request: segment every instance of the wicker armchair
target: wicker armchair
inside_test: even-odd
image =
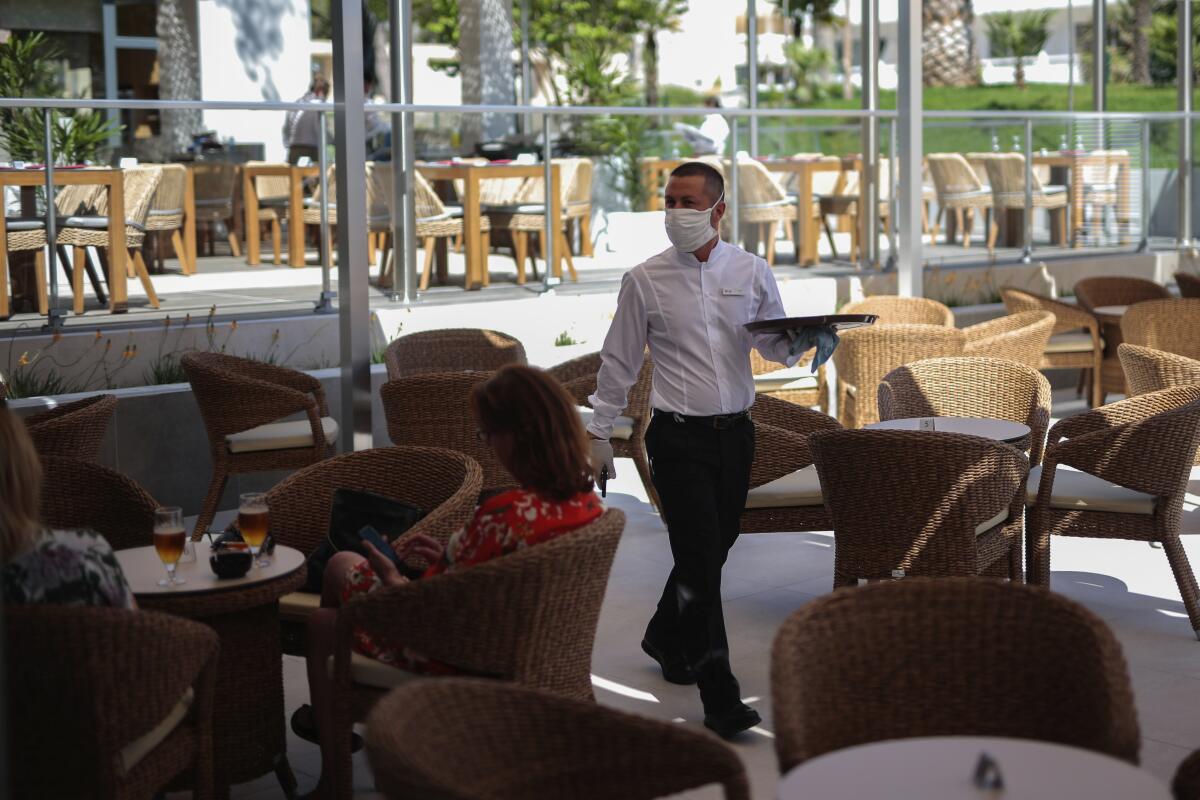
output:
[[[97,460],[100,448],[117,405],[117,398],[110,394],[100,394],[57,406],[49,410],[25,417],[24,422],[40,456],[57,456],[88,462]]]
[[[1105,342],[1100,337],[1099,323],[1094,315],[1078,306],[1011,287],[1003,287],[1000,292],[1008,314],[1042,310],[1051,312],[1055,318],[1054,327],[1039,366],[1042,370],[1068,368],[1084,370],[1089,389],[1089,403],[1093,408],[1103,404],[1101,381],[1097,378],[1101,373]]]
[[[152,544],[157,504],[145,489],[123,474],[103,466],[60,456],[43,456],[41,460],[46,479],[42,484],[41,506],[41,520],[48,527],[58,529],[91,529],[104,537],[115,551]]]
[[[1200,360],[1123,342],[1119,348],[1119,357],[1124,369],[1130,396],[1141,395],[1177,386],[1200,385]]]
[[[815,374],[811,372],[810,366],[814,351],[810,351],[802,356],[801,361],[791,368],[785,368],[780,364],[762,357],[757,350],[751,350],[750,359],[756,393],[764,394],[803,406],[818,406],[822,413],[827,413],[829,404],[826,368],[824,364],[818,367]]]
[[[533,272],[536,277],[536,264],[530,244],[530,235],[537,235],[541,244],[542,257],[545,262],[547,247],[544,232],[546,224],[545,193],[545,181],[539,177],[526,180],[511,203],[484,206],[485,215],[494,229],[508,232],[512,239],[514,258],[516,263],[518,284],[525,283],[525,263],[527,258],[533,263]],[[565,232],[572,220],[579,217],[568,214],[573,198],[582,198],[583,184],[587,186],[589,205],[593,165],[587,158],[563,158],[552,160],[559,167],[560,179],[559,197],[560,219],[555,231],[555,262],[552,273],[559,278],[562,274],[562,261],[566,261],[572,280],[579,280]]]
[[[985,161],[996,210],[1019,210],[1025,208],[1025,161],[1023,153],[994,153]],[[1066,186],[1056,185],[1044,186],[1034,171],[1031,191],[1031,209],[1047,209],[1053,220],[1056,216],[1060,242],[1068,242],[1068,213],[1070,197]]]
[[[1161,542],[1171,566],[1193,629],[1200,639],[1200,593],[1178,533],[1190,470],[1200,441],[1200,386],[1183,386],[1137,396],[1060,421],[1050,429],[1044,464],[1030,472],[1026,557],[1032,582],[1048,587],[1050,575],[1050,536],[1055,535]],[[1078,472],[1056,469],[1060,465],[1074,467]]]
[[[162,176],[162,168],[158,166],[140,166],[123,170],[123,191],[126,227],[126,244],[129,259],[127,270],[131,276],[135,273],[140,280],[152,307],[159,308],[159,302],[141,251],[149,212],[155,192]],[[56,245],[83,248],[91,246],[108,250],[111,246],[108,235],[107,193],[95,194],[95,214],[84,214],[68,216],[58,231]],[[74,314],[81,315],[84,311],[83,282],[84,270],[80,262],[72,273],[72,288],[74,299]]]
[[[10,787],[14,797],[157,797],[177,776],[192,784],[195,798],[214,797],[212,716],[218,645],[217,633],[203,624],[150,611],[46,605],[5,608]]]
[[[935,185],[939,210],[932,229],[932,240],[936,242],[938,229],[947,211],[952,211],[955,215],[957,228],[961,235],[964,248],[968,248],[976,210],[983,211],[989,219],[987,225],[987,247],[989,252],[993,251],[999,223],[992,218],[993,200],[991,189],[981,181],[966,159],[959,153],[933,153],[926,157],[929,170]]]
[[[1182,271],[1178,271],[1174,275],[1181,296],[1185,298],[1200,298],[1200,275],[1190,273]]]
[[[740,229],[743,235],[743,245],[756,253],[758,242],[765,240],[765,259],[770,266],[774,266],[776,238],[781,227],[793,226],[800,219],[797,203],[791,199],[771,175],[764,165],[753,159],[739,159],[737,163],[738,173],[738,208]]]
[[[532,800],[548,798],[648,800],[719,782],[728,800],[750,800],[750,788],[742,762],[733,749],[708,733],[533,689],[479,680],[450,678],[397,688],[379,702],[368,719],[367,751],[378,788],[390,799],[440,798]],[[520,769],[512,769],[514,741],[537,743],[537,757],[521,760]]]
[[[38,313],[44,315],[48,313],[47,279],[44,249],[47,243],[45,224],[43,220],[8,218],[6,222],[8,253],[33,251],[35,261],[34,272],[38,297]],[[7,298],[8,292],[7,260],[0,269],[0,299]],[[8,308],[7,302],[0,302],[0,306]]]
[[[1051,412],[1051,390],[1048,380],[1035,368],[1008,360],[982,357],[960,357],[918,361],[888,373],[878,387],[878,403],[881,419],[946,416],[985,417],[1007,420],[1024,424],[1030,428],[1029,456],[1032,465],[1041,463]]]
[[[1054,313],[1040,310],[1013,314],[967,327],[962,330],[967,337],[964,355],[1000,358],[1027,365],[1035,369],[1039,368],[1056,320]]]
[[[169,232],[172,246],[184,274],[195,274],[196,265],[190,262],[181,235],[184,218],[184,198],[187,180],[187,167],[179,164],[156,165],[162,172],[161,178],[154,192],[145,222],[145,232],[153,234],[155,246],[154,251],[157,268],[161,271],[163,263],[163,235]]]
[[[387,239],[391,231],[391,186],[392,174],[391,165],[367,161],[364,166],[366,189],[366,205],[368,216],[368,261],[373,265],[376,261],[377,249],[386,249]],[[336,190],[336,165],[328,165],[326,185],[329,195],[327,206],[327,218],[331,231],[328,243],[328,250],[324,255],[324,264],[328,267],[333,267],[338,220]],[[303,221],[305,226],[319,228],[321,221],[321,194],[319,184],[311,196],[303,201]]]
[[[874,326],[845,331],[833,356],[837,374],[837,405],[838,419],[844,427],[857,428],[879,420],[876,389],[883,377],[894,369],[919,360],[962,355],[966,342],[966,335],[956,328],[908,324],[878,324]]]
[[[1024,491],[1029,461],[1012,446],[975,436],[925,431],[863,430],[823,432],[811,435],[809,444],[835,535],[834,587],[856,585],[859,579],[885,579],[908,575],[934,577],[993,575],[1020,581]]]
[[[1200,359],[1200,298],[1173,298],[1169,299],[1144,301],[1131,306],[1121,319],[1122,338],[1125,342],[1195,359]]]
[[[1172,782],[1172,793],[1175,800],[1200,800],[1200,751],[1194,751],[1178,767]]]
[[[191,166],[194,175],[196,220],[198,230],[206,241],[209,255],[213,255],[213,234],[218,224],[225,227],[227,240],[234,257],[241,258],[241,249],[235,229],[235,193],[239,184],[239,174],[237,165],[221,162],[197,162]]]
[[[191,537],[197,540],[210,526],[230,474],[301,468],[326,457],[338,434],[338,424],[329,414],[323,388],[317,379],[298,371],[214,352],[193,352],[182,355],[181,364],[188,378],[208,435],[213,466],[213,476]],[[297,421],[279,422],[292,414],[303,414],[307,418]]]
[[[612,562],[626,520],[622,511],[611,508],[591,524],[551,540],[472,567],[359,596],[339,609],[333,663],[336,730],[349,730],[353,721],[364,719],[374,703],[410,675],[351,652],[352,632],[357,628],[380,640],[399,642],[432,659],[451,664],[470,673],[550,691],[581,700],[592,701],[591,660],[597,624]],[[351,786],[350,736],[335,736],[338,746],[334,784],[336,797],[349,799]]]
[[[839,313],[848,314],[873,314],[878,316],[877,324],[883,325],[904,324],[916,324],[935,325],[952,328],[956,325],[953,310],[938,301],[921,297],[906,297],[887,295],[874,295],[847,304],[840,309]]]
[[[965,577],[887,582],[834,593],[808,603],[783,623],[774,643],[770,670],[778,763],[783,772],[821,754],[861,744],[899,738],[951,735],[1001,736],[1047,741],[1096,751],[1136,764],[1141,742],[1129,676],[1119,643],[1101,619],[1074,601],[1035,587]]]
[[[418,332],[398,337],[387,346],[384,356],[389,380],[429,373],[467,371],[493,371],[508,364],[526,364],[527,360],[523,346],[518,339],[502,332],[475,328],[455,328]]]
[[[1148,300],[1169,299],[1170,295],[1165,287],[1151,280],[1127,276],[1098,276],[1079,280],[1073,285],[1079,305],[1094,315],[1097,308],[1108,306],[1130,306]],[[1101,333],[1105,345],[1101,371],[1101,399],[1109,393],[1125,394],[1124,376],[1118,356],[1118,347],[1123,340],[1121,321],[1109,317],[1101,319]]]

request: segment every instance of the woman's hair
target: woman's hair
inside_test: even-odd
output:
[[[590,449],[580,416],[571,397],[555,379],[540,369],[519,365],[507,365],[473,389],[471,397],[472,408],[481,430],[488,435],[507,434],[511,437],[511,464],[505,464],[521,486],[556,500],[564,500],[577,493],[590,490],[593,484],[589,459]]]
[[[5,563],[26,548],[41,527],[39,513],[42,472],[40,461],[24,423],[0,400],[0,498],[4,498],[0,505],[0,563]]]

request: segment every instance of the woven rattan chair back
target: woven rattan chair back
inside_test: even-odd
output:
[[[1025,161],[1023,153],[995,153],[985,161],[989,182],[996,206],[1004,208],[1023,208],[1025,201]],[[1039,196],[1045,196],[1045,190],[1035,170],[1032,176],[1031,190],[1034,197],[1034,204],[1038,203]]]
[[[146,230],[173,230],[182,227],[184,213],[184,199],[187,177],[187,168],[180,164],[157,165],[162,172],[161,177],[152,196],[146,220]]]
[[[740,205],[758,205],[775,203],[786,199],[786,193],[763,164],[753,159],[743,158],[738,160],[738,200]]]
[[[1041,366],[1043,356],[1056,322],[1056,316],[1049,311],[1039,310],[1011,314],[964,329],[968,339],[964,354],[1006,359],[1037,368]]]
[[[367,752],[378,787],[391,800],[418,798],[507,798],[514,800],[548,798],[649,800],[710,784],[722,784],[725,798],[750,800],[748,779],[738,755],[727,745],[704,732],[583,701],[560,697],[543,691],[491,681],[449,678],[400,687],[377,705],[368,721]],[[538,758],[524,760],[519,770],[512,769],[512,741],[538,742]]]
[[[478,464],[466,454],[442,448],[420,447],[393,447],[371,449],[335,456],[295,472],[267,492],[267,502],[271,512],[272,535],[281,543],[309,554],[328,536],[334,494],[340,489],[368,492],[411,505],[425,512],[425,516],[407,536],[421,531],[443,542],[469,520],[481,490],[482,474]]]
[[[939,203],[960,194],[983,191],[985,186],[964,157],[958,153],[933,153],[926,157],[930,172],[939,198]]]
[[[559,166],[560,186],[559,193],[561,208],[565,210],[573,194],[578,192],[577,182],[581,166],[585,162],[591,163],[588,159],[576,157],[552,159],[552,164]],[[545,202],[545,181],[541,176],[526,178],[520,189],[515,196],[513,202],[519,204],[536,204]]]
[[[97,198],[105,193],[104,185],[92,184],[94,185],[69,185],[58,188],[55,197],[55,205],[59,216],[87,215],[95,213]]]
[[[1122,343],[1117,350],[1125,374],[1130,397],[1182,385],[1200,385],[1200,360],[1128,343]]]
[[[25,417],[24,422],[40,456],[59,456],[84,461],[95,461],[117,406],[117,398],[113,395],[101,394],[57,406],[49,410]]]
[[[125,214],[127,225],[127,236],[131,247],[140,244],[143,234],[141,229],[132,226],[140,226],[144,228],[155,193],[163,175],[163,167],[159,165],[141,165],[123,170],[123,182]],[[100,192],[95,197],[96,214],[107,215],[107,192]]]
[[[1081,279],[1074,284],[1074,291],[1079,304],[1093,314],[1096,308],[1106,306],[1131,305],[1147,300],[1168,299],[1172,296],[1165,287],[1154,281],[1130,276],[1096,276]]]
[[[470,394],[474,387],[488,379],[492,373],[479,371],[460,371],[418,374],[390,380],[381,387],[380,396],[387,424],[389,439],[397,446],[443,447],[462,453],[474,459],[482,469],[482,492],[517,487],[517,482],[502,464],[488,444],[480,439],[470,400]]]
[[[1125,342],[1187,357],[1193,359],[1200,359],[1200,298],[1174,298],[1159,300],[1148,300],[1132,305],[1121,319],[1122,336]]]
[[[116,551],[152,544],[156,502],[147,491],[127,476],[101,465],[60,457],[42,457],[44,476],[41,501],[41,516],[43,524],[52,529],[90,529],[102,535]]]
[[[152,611],[45,605],[5,608],[5,639],[9,734],[7,738],[12,797],[36,798],[101,797],[152,797],[161,794],[171,780],[180,775],[195,787],[197,797],[213,796],[213,754],[212,709],[219,638],[211,628],[193,621]],[[159,725],[184,698],[189,688],[194,692],[189,712],[173,731],[130,770],[125,770],[121,750]]]
[[[1023,490],[1028,468],[1027,458],[1013,447],[979,437],[940,432],[880,430],[823,431],[810,436],[809,444],[835,535],[834,586],[854,586],[859,579],[887,579],[896,575],[938,577],[975,575],[999,562],[1007,573],[1009,555],[1019,556]],[[1007,509],[1018,525],[1014,536],[991,536],[986,542],[979,527]]]
[[[255,175],[254,180],[255,194],[260,204],[264,202],[273,202],[277,203],[287,200],[290,196],[290,178],[286,175]],[[277,162],[255,161],[248,161],[245,165],[246,167],[265,166],[280,166]]]
[[[1180,271],[1173,274],[1182,297],[1187,298],[1200,298],[1200,275]]]
[[[233,215],[234,194],[238,183],[238,173],[235,165],[221,162],[198,162],[192,166],[194,176],[197,216],[201,218],[226,220]]]
[[[952,310],[945,305],[935,300],[919,297],[904,297],[888,295],[874,295],[846,304],[838,313],[849,314],[874,314],[878,316],[877,324],[883,325],[900,324],[921,324],[954,327],[955,322]]]
[[[437,372],[474,371],[492,371],[509,364],[526,364],[527,360],[523,346],[518,339],[507,334],[487,329],[459,328],[427,331],[404,335],[391,342],[385,350],[385,361],[390,379]]]
[[[1056,318],[1053,332],[1058,333],[1077,330],[1081,327],[1079,320],[1074,317],[1062,318],[1061,309],[1070,305],[1058,300],[1014,287],[1004,287],[999,290],[1006,310],[1010,315],[1024,312],[1045,310],[1055,314]],[[1077,312],[1085,313],[1082,309],[1074,307]]]
[[[444,205],[426,178],[418,172],[414,172],[414,190],[415,212],[417,218],[422,219],[445,216],[446,212]]]
[[[878,398],[880,417],[885,420],[904,418],[939,416],[982,417],[1002,419],[1027,425],[1031,429],[1029,452],[1031,463],[1041,463],[1051,411],[1051,390],[1048,380],[1035,368],[1008,360],[982,357],[959,357],[918,361],[888,373],[879,385]]]
[[[1046,741],[1092,750],[1137,764],[1140,738],[1130,681],[1120,646],[1104,622],[1073,600],[1036,587],[976,579],[906,579],[837,592],[806,604],[783,624],[772,648],[771,679],[777,755],[783,772],[819,755],[857,745],[898,738],[947,735],[1001,736]]]

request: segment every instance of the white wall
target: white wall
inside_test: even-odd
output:
[[[197,17],[202,94],[205,100],[287,101],[296,100],[307,91],[310,75],[309,0],[197,0]],[[216,131],[222,140],[229,136],[240,142],[262,142],[265,146],[267,160],[282,160],[287,152],[281,137],[286,113],[263,111],[204,111],[205,126]]]

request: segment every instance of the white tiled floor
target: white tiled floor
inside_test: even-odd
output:
[[[1143,739],[1143,767],[1167,781],[1180,761],[1200,743],[1200,645],[1193,636],[1164,553],[1140,543],[1081,539],[1054,540],[1052,588],[1086,604],[1110,624],[1123,645],[1132,676]],[[749,770],[756,798],[773,798],[778,778],[772,742],[768,673],[770,647],[777,627],[792,611],[831,589],[833,549],[831,533],[744,535],[733,548],[725,572],[725,613],[735,668],[745,697],[763,714],[764,724],[734,744]],[[695,688],[668,685],[637,646],[671,563],[664,527],[650,508],[630,462],[618,462],[619,477],[610,483],[609,503],[626,511],[629,520],[616,558],[598,630],[593,665],[599,702],[664,720],[699,727],[700,704]],[[320,767],[316,748],[289,734],[289,755],[303,792],[312,787]],[[285,658],[287,713],[308,699],[303,664],[301,659]],[[234,789],[234,798],[262,798],[282,796],[271,775]],[[356,790],[367,797],[373,786],[363,753],[356,756]],[[1192,563],[1200,565],[1200,542],[1185,541]],[[1192,493],[1200,496],[1200,469],[1193,472]],[[1055,404],[1058,413],[1074,409],[1074,402]],[[687,796],[719,797],[716,788]]]

